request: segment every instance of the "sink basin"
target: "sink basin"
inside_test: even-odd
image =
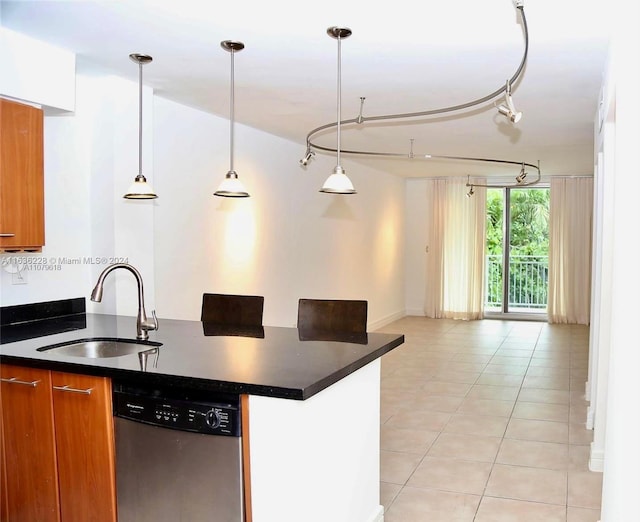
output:
[[[141,341],[133,339],[105,338],[89,338],[85,339],[75,340],[43,347],[37,349],[37,351],[53,351],[57,354],[69,356],[89,358],[104,358],[117,357],[144,352],[144,351],[162,346],[162,343],[151,341]]]

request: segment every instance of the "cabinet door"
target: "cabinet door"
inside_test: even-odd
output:
[[[0,99],[0,252],[4,250],[40,250],[44,243],[44,193],[43,170],[43,114],[42,110],[26,105],[6,100]]]
[[[7,477],[6,473],[5,458],[4,439],[2,417],[2,401],[1,388],[0,390],[0,522],[8,522],[8,511],[6,489]]]
[[[55,434],[58,459],[58,473],[62,522],[116,522],[115,467],[114,438],[111,396],[111,383],[109,379],[75,374],[52,372],[53,394],[53,403],[56,426]]]
[[[36,521],[41,522],[59,522],[58,484],[56,470],[56,455],[52,403],[51,376],[48,370],[24,368],[10,365],[0,365],[0,401],[1,405],[6,479],[5,487],[7,520],[11,522]]]

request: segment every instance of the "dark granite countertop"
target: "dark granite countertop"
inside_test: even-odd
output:
[[[404,336],[395,334],[370,333],[341,340],[308,340],[295,328],[271,327],[243,330],[225,330],[197,321],[160,319],[160,330],[150,332],[150,341],[163,343],[156,353],[150,352],[145,365],[137,353],[118,357],[92,359],[58,354],[54,351],[36,351],[41,347],[73,340],[100,337],[135,339],[135,317],[94,314],[73,313],[23,324],[3,326],[0,359],[2,363],[45,368],[53,370],[101,376],[138,383],[160,384],[231,393],[243,393],[289,399],[305,400],[393,349],[404,342]],[[141,346],[141,351],[153,347]]]

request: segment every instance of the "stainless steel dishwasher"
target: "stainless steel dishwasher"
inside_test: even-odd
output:
[[[240,522],[244,520],[241,434],[239,400],[237,396],[223,396],[200,391],[189,391],[170,388],[142,387],[116,382],[113,389],[116,445],[116,474],[118,522]]]

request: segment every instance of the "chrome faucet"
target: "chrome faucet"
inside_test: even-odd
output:
[[[148,330],[158,330],[158,322],[155,311],[152,311],[153,321],[149,321],[146,315],[144,300],[144,294],[142,277],[138,270],[130,264],[124,263],[116,263],[106,267],[99,276],[98,280],[90,296],[91,301],[97,302],[101,302],[103,293],[103,286],[106,276],[115,269],[122,268],[132,272],[136,279],[138,290],[138,310],[136,326],[137,326],[137,339],[142,340],[149,340]]]

